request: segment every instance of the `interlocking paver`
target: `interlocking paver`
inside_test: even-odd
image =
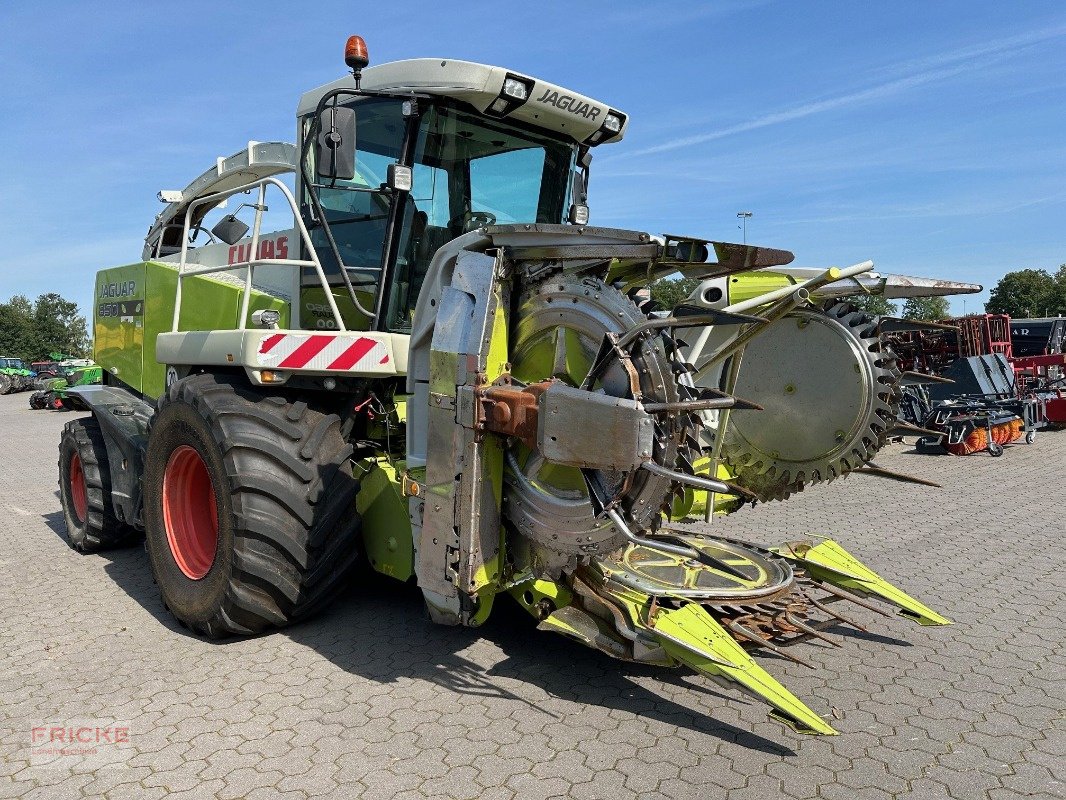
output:
[[[710,529],[766,543],[811,533],[831,533],[870,565],[957,622],[952,628],[926,629],[857,609],[851,615],[871,628],[869,635],[838,628],[844,648],[807,647],[815,671],[772,659],[769,669],[843,733],[837,738],[802,737],[766,719],[766,708],[693,675],[621,663],[534,629],[531,621],[502,602],[487,625],[476,631],[436,628],[424,620],[418,592],[386,583],[354,588],[322,616],[286,631],[249,640],[213,643],[190,636],[161,607],[142,546],[86,557],[65,547],[55,483],[56,443],[67,414],[29,411],[24,395],[0,397],[0,712],[0,797],[379,798],[698,798],[908,798],[920,800],[1066,797],[1066,646],[1060,621],[1066,614],[1061,487],[1066,485],[1066,433],[1042,433],[1034,446],[1015,445],[1001,458],[922,457],[894,444],[878,457],[880,465],[942,482],[941,491],[857,475],[711,523]],[[45,768],[29,764],[30,725],[94,718],[128,721],[135,751],[118,767]]]

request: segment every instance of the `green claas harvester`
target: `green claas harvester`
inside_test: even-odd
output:
[[[507,68],[443,59],[407,60],[369,68],[364,43],[352,36],[344,56],[352,74],[301,96],[295,144],[261,141],[218,161],[183,190],[159,192],[165,206],[150,228],[140,261],[98,273],[94,317],[95,359],[103,368],[103,384],[67,389],[92,414],[67,423],[60,444],[60,487],[70,542],[82,552],[115,546],[143,532],[152,571],[167,608],[189,629],[212,638],[251,634],[292,623],[323,607],[365,568],[419,586],[432,622],[478,627],[502,600],[518,602],[543,627],[627,661],[688,668],[768,702],[775,717],[801,732],[831,734],[833,729],[754,661],[753,653],[789,654],[789,645],[851,621],[839,608],[888,604],[924,626],[949,622],[880,577],[830,539],[758,545],[671,526],[694,508],[728,510],[862,467],[884,442],[894,421],[898,374],[890,354],[878,352],[868,317],[841,312],[832,298],[856,291],[850,276],[871,269],[788,271],[788,252],[588,225],[587,191],[592,151],[623,139],[628,117],[614,107]],[[645,298],[649,282],[677,273],[719,282],[674,311],[657,311]],[[724,437],[729,416],[766,419],[765,436],[749,424]],[[726,384],[768,395],[777,368],[783,397],[741,396]],[[790,346],[754,348],[761,331]],[[795,466],[758,466],[763,450]]]

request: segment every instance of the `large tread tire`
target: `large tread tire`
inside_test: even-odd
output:
[[[67,531],[68,542],[72,548],[85,554],[119,546],[135,538],[135,531],[120,521],[114,512],[111,500],[111,476],[106,446],[98,423],[92,416],[71,421],[64,426],[59,447],[59,487]],[[81,484],[81,509],[75,499],[79,480]],[[75,479],[72,483],[72,471]]]
[[[165,604],[183,625],[212,638],[254,634],[271,627],[280,627],[310,615],[338,595],[361,550],[361,524],[354,505],[359,486],[350,466],[351,446],[343,439],[340,417],[313,409],[306,401],[269,390],[255,390],[239,377],[197,375],[173,383],[160,401],[150,428],[143,487],[147,547],[153,573]],[[171,456],[182,447],[192,447],[205,465],[216,507],[218,527],[213,559],[203,576],[194,579],[178,565],[164,519],[164,481]]]
[[[13,385],[11,376],[0,372],[0,395],[7,395],[11,390]]]

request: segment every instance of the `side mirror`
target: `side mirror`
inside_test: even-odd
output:
[[[233,245],[245,237],[249,230],[249,226],[240,220],[233,213],[225,216],[211,229],[211,233],[217,238],[229,245]]]
[[[356,114],[354,109],[335,105],[324,108],[320,117],[316,145],[316,166],[318,175],[323,178],[349,180],[355,178],[356,128]]]

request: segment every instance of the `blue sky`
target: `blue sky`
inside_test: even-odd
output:
[[[556,2],[528,3],[200,3],[36,3],[8,0],[0,5],[0,298],[58,290],[90,311],[92,276],[97,269],[137,260],[161,188],[179,188],[221,156],[240,150],[248,140],[292,139],[298,94],[343,74],[342,49],[348,33],[366,37],[373,63],[418,56],[461,58],[509,66],[602,99],[631,114],[628,138],[596,152],[591,193],[592,223],[739,241],[736,211],[752,210],[748,241],[793,250],[802,265],[848,264],[872,257],[880,270],[992,284],[1008,269],[1053,268],[1066,260],[1066,6],[1060,3],[944,2],[762,2],[747,0],[699,3]]]

